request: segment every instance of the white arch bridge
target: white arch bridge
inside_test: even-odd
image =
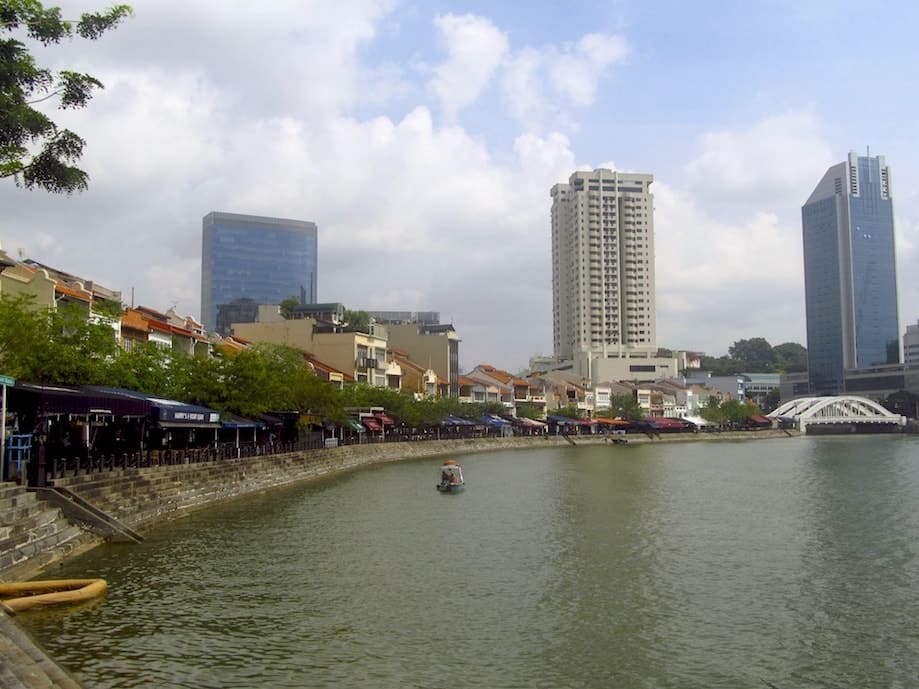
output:
[[[906,425],[906,417],[892,413],[873,400],[858,396],[827,396],[800,398],[786,402],[767,415],[775,419],[792,419],[801,432],[823,433],[872,432],[896,432]]]

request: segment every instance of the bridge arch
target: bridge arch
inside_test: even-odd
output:
[[[890,431],[906,425],[906,418],[891,412],[876,402],[862,396],[844,395],[840,396],[808,397],[795,399],[784,403],[768,415],[771,418],[790,418],[802,432],[806,432],[809,426],[813,432],[819,430],[830,433],[834,430],[855,432],[860,429],[864,430],[875,428],[880,431]]]

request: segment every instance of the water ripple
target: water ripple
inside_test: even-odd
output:
[[[393,464],[237,501],[156,528],[139,546],[105,546],[64,565],[60,576],[104,576],[111,586],[105,600],[73,609],[40,611],[19,617],[47,649],[93,689],[151,688],[210,689],[333,687],[446,689],[481,688],[746,688],[913,687],[919,674],[919,553],[915,536],[919,522],[919,440],[883,438],[809,439],[758,442],[552,449],[484,454],[466,458],[467,492],[443,497],[431,488],[436,461]]]

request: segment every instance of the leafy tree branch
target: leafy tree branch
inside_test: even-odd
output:
[[[84,190],[88,187],[88,174],[75,165],[81,157],[86,142],[76,133],[58,126],[51,118],[32,106],[57,99],[59,109],[84,108],[97,90],[103,88],[103,83],[91,75],[68,70],[54,72],[38,65],[28,46],[11,36],[0,39],[0,179],[11,178],[17,185],[27,189],[40,188],[53,193],[71,193]],[[103,12],[83,14],[77,22],[62,19],[59,7],[46,8],[37,0],[0,0],[0,35],[22,31],[29,38],[47,46],[75,36],[93,41],[133,13],[129,5],[116,5]]]

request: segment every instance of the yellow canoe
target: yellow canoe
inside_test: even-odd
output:
[[[61,579],[12,583],[0,583],[0,606],[10,613],[20,612],[36,606],[79,602],[91,599],[104,594],[108,586],[104,579]]]

